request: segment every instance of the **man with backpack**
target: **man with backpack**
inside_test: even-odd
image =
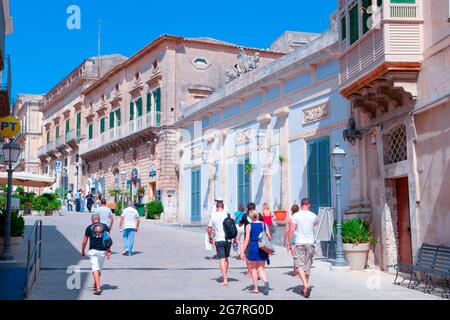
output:
[[[217,202],[216,207],[216,212],[212,214],[208,226],[208,233],[209,241],[212,245],[214,243],[217,251],[217,255],[220,262],[220,268],[223,279],[221,285],[226,286],[228,285],[228,277],[229,259],[231,248],[231,242],[237,235],[237,229],[234,221],[224,209],[224,205],[223,202]],[[214,239],[212,234],[214,230]]]
[[[89,249],[88,253],[90,260],[94,281],[94,295],[101,295],[102,292],[100,284],[100,280],[105,258],[109,260],[111,253],[110,249],[112,245],[112,241],[109,235],[110,228],[105,224],[101,223],[99,214],[93,214],[91,217],[91,225],[88,226],[85,231],[85,235],[83,239],[81,255],[85,257],[85,248],[89,239]]]

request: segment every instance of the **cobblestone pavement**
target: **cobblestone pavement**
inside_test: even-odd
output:
[[[251,280],[245,277],[245,263],[231,258],[230,283],[228,287],[223,287],[218,284],[219,276],[218,261],[210,259],[211,253],[204,249],[204,234],[195,228],[185,228],[163,225],[153,221],[143,220],[135,244],[136,255],[130,257],[122,256],[122,240],[118,228],[118,218],[116,218],[112,234],[114,243],[112,259],[106,262],[102,278],[103,294],[99,296],[92,296],[92,281],[89,260],[81,257],[80,252],[82,238],[86,227],[90,221],[89,213],[66,213],[58,217],[43,217],[43,246],[42,269],[29,299],[153,299],[216,299],[225,300],[248,299],[286,299],[301,300],[305,299],[299,294],[302,288],[298,279],[290,275],[292,260],[284,248],[278,248],[267,270],[271,290],[269,296],[250,294]],[[390,274],[373,271],[338,273],[329,271],[330,263],[319,258],[314,261],[311,278],[313,287],[311,299],[440,299],[438,297],[391,284],[394,277]],[[67,283],[77,285],[72,273],[67,273],[69,265],[80,269],[80,288],[69,289]],[[27,224],[33,224],[36,217],[26,217]]]

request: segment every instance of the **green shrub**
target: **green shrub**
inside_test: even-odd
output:
[[[44,211],[48,209],[49,205],[49,200],[45,197],[41,195],[34,198],[31,204],[31,209],[33,210],[40,211]]]
[[[370,225],[366,222],[358,218],[353,219],[348,221],[343,222],[342,227],[342,235],[343,243],[353,244],[368,243],[376,243],[373,237],[372,231],[370,229]]]
[[[23,237],[24,234],[25,224],[23,217],[19,216],[19,214],[17,210],[15,210],[11,212],[11,236],[14,237]],[[5,222],[6,214],[6,210],[4,209],[0,209],[0,236],[4,237]]]
[[[60,210],[61,208],[61,201],[59,199],[55,199],[50,201],[49,202],[46,210],[52,210],[50,211],[56,210]]]
[[[116,204],[116,209],[114,211],[114,215],[119,216],[121,216],[122,212],[122,201],[118,201]]]
[[[146,214],[147,219],[151,219],[156,215],[160,215],[164,210],[163,205],[161,201],[153,201],[151,202],[146,204],[146,210],[147,216]]]

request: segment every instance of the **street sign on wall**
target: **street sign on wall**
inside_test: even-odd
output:
[[[62,172],[61,171],[61,162],[60,160],[56,160],[54,164],[54,169],[56,173]]]
[[[0,118],[0,135],[6,138],[12,138],[16,136],[20,131],[21,130],[21,126],[19,120],[15,118],[8,116],[6,117]]]

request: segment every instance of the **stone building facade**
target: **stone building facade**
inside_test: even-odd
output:
[[[62,188],[66,190],[77,190],[79,187],[79,180],[80,166],[81,162],[79,158],[78,147],[82,137],[81,132],[82,126],[81,119],[83,118],[81,106],[81,92],[88,87],[103,74],[108,71],[116,65],[125,60],[125,57],[118,55],[105,56],[89,58],[84,61],[52,89],[44,95],[40,110],[43,118],[42,125],[42,131],[41,146],[36,153],[40,159],[41,173],[45,175],[56,176],[56,181],[53,190],[57,188]]]
[[[448,136],[450,77],[449,67],[450,63],[449,46],[450,42],[449,1],[401,0],[340,0],[337,15],[339,30],[340,63],[339,88],[342,95],[349,100],[352,105],[348,127],[344,134],[349,142],[351,162],[350,172],[351,182],[348,217],[359,216],[371,220],[371,225],[378,243],[374,247],[372,262],[384,269],[398,262],[409,263],[415,260],[417,251],[423,242],[450,244],[449,203],[450,188],[447,182],[449,173]]]
[[[291,205],[300,202],[303,197],[310,197],[313,210],[317,212],[318,208],[334,206],[334,182],[330,156],[333,147],[337,142],[346,150],[347,146],[342,137],[342,130],[347,125],[348,103],[338,92],[338,55],[337,32],[331,29],[321,35],[300,33],[296,36],[285,34],[275,42],[276,46],[291,41],[296,38],[308,39],[304,45],[271,63],[253,70],[230,82],[223,88],[207,98],[186,109],[182,114],[182,119],[178,122],[180,147],[178,152],[180,165],[178,222],[185,224],[207,223],[216,196],[223,197],[230,211],[234,212],[240,204],[246,204],[251,201],[256,203],[259,210],[266,201],[272,209],[289,209]],[[343,205],[346,209],[348,192],[343,191]],[[344,179],[343,190],[349,189],[348,179]],[[285,159],[280,165],[280,156]]]
[[[22,151],[16,170],[19,171],[23,171],[35,174],[40,174],[41,172],[40,163],[37,152],[42,143],[42,114],[40,110],[43,100],[43,95],[28,95],[20,94],[17,99],[13,109],[13,116],[19,120],[21,124],[21,132],[16,138],[15,142],[21,145]]]
[[[143,187],[145,196],[141,199],[144,203],[156,199],[162,200],[165,210],[163,219],[167,221],[175,221],[177,207],[178,167],[176,155],[177,146],[175,124],[184,109],[211,94],[225,83],[225,73],[232,74],[239,46],[207,38],[184,38],[176,36],[162,35],[131,57],[108,72],[103,77],[81,92],[82,100],[78,106],[83,113],[82,126],[82,134],[85,138],[80,142],[79,155],[82,160],[82,178],[81,185],[86,192],[100,193],[110,202],[115,201],[109,190],[125,188],[136,201],[138,188]],[[281,56],[280,52],[247,48],[246,50],[259,57],[259,64],[264,65]],[[126,173],[126,181],[121,182],[121,172]]]

